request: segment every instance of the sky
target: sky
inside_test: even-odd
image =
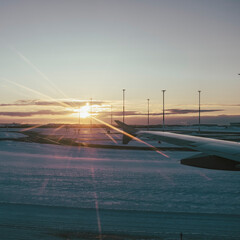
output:
[[[112,113],[113,119],[122,119],[122,89],[126,89],[125,93],[126,103],[126,122],[147,124],[147,99],[150,99],[150,124],[162,124],[162,90],[166,89],[165,96],[166,124],[186,124],[198,122],[198,90],[201,90],[201,106],[203,123],[219,123],[240,122],[240,38],[240,0],[129,0],[40,0],[0,0],[0,122],[39,123],[79,123],[79,108],[82,123],[88,123],[91,113],[97,118],[109,122]],[[92,111],[89,103],[92,97]]]

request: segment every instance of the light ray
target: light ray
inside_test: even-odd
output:
[[[107,133],[106,132],[106,136],[107,136],[116,144],[118,144],[116,140],[111,136]]]
[[[58,142],[60,142],[63,138],[64,136],[63,135],[59,137],[57,141]]]
[[[20,130],[20,132],[23,132],[31,130],[42,126],[46,124],[40,124],[27,128]]]
[[[38,138],[43,139],[58,145],[60,145],[62,144],[49,138],[40,137]]]
[[[53,132],[55,132],[63,128],[64,126],[64,124],[55,129],[54,130]]]
[[[112,159],[103,157],[104,158],[94,157],[85,157],[87,156],[81,157],[77,157],[66,155],[61,155],[43,154],[33,153],[17,152],[1,151],[0,149],[0,153],[3,155],[8,156],[26,157],[33,158],[53,159],[65,160],[78,161],[86,162],[86,161],[90,162],[103,161],[108,162],[112,162]],[[142,161],[140,160],[126,160],[122,159],[121,162],[126,162],[142,163]],[[159,163],[159,161],[151,160],[149,161],[152,163]],[[72,149],[70,148],[74,146],[69,146],[70,151]],[[68,153],[67,151],[66,153]]]
[[[53,83],[53,82],[38,68],[25,56],[20,52],[17,50],[13,48],[11,48],[21,59],[31,67],[44,79],[59,93],[66,98],[68,97]]]
[[[38,91],[25,86],[21,84],[16,83],[16,82],[6,79],[1,78],[7,82],[19,87],[23,89],[27,90],[40,96],[48,99],[49,100],[56,102],[65,107],[70,108],[72,107],[70,105],[58,100],[48,96],[49,95],[46,95]]]
[[[205,179],[209,181],[211,181],[213,179],[209,177],[205,174],[199,171],[200,172],[198,172],[200,176],[201,176]]]
[[[49,181],[49,178],[45,178],[39,191],[37,194],[38,195],[42,195],[44,192]]]
[[[120,139],[120,136],[116,135],[118,134],[113,134],[114,137],[118,139]]]
[[[99,208],[98,197],[96,191],[96,185],[95,174],[93,166],[91,169],[92,177],[94,188],[94,193],[93,191],[94,195],[95,202],[96,214],[98,227],[99,235],[99,239],[102,240],[102,232],[101,221],[99,212]]]
[[[123,134],[133,139],[134,140],[144,144],[151,148],[156,152],[167,158],[169,158],[169,156],[165,154],[160,151],[154,146],[134,136],[124,131],[117,128],[112,125],[108,124],[108,123],[96,118],[92,116],[92,118],[101,123],[102,124],[103,124]]]

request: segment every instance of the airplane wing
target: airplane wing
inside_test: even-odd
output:
[[[116,121],[119,127],[129,134],[140,137],[146,137],[153,140],[158,140],[180,146],[186,147],[201,152],[201,153],[188,158],[182,159],[181,164],[203,168],[221,170],[240,171],[240,143],[227,141],[223,140],[219,140],[208,138],[203,137],[191,136],[183,134],[178,134],[169,132],[155,131],[145,131],[137,130],[119,121]],[[127,136],[124,143],[130,142],[129,136]]]

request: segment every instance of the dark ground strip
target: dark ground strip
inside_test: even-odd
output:
[[[130,146],[114,145],[98,144],[94,144],[83,142],[80,143],[75,141],[75,139],[63,138],[60,140],[57,138],[53,136],[46,135],[40,134],[36,132],[30,131],[26,132],[23,133],[28,136],[26,137],[18,138],[16,139],[12,138],[8,138],[0,139],[0,141],[5,141],[7,140],[25,142],[31,142],[45,144],[51,144],[69,146],[74,146],[79,147],[79,146],[83,147],[100,148],[110,149],[129,150],[148,150],[153,151],[157,150],[168,151],[194,151],[193,149],[176,147],[158,147],[150,148],[152,147],[134,146]],[[21,133],[19,132],[15,131],[17,132],[15,133]]]

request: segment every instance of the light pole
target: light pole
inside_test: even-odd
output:
[[[90,126],[92,132],[92,97],[90,100]]]
[[[200,134],[200,123],[201,125],[200,118],[201,107],[200,103],[201,105],[200,99],[201,101],[201,90],[198,90],[199,96],[199,123],[198,130]]]
[[[112,110],[112,104],[111,106],[111,126],[112,124],[113,117]]]
[[[121,90],[123,91],[123,123],[125,123],[125,89]]]
[[[167,90],[162,90],[163,96],[163,132],[165,128],[165,101],[164,103],[165,99],[165,91]]]
[[[79,127],[80,129],[81,118],[80,113],[81,115],[80,110],[80,105],[79,107]]]
[[[80,123],[81,125],[81,111],[80,113],[81,107],[80,109],[81,104],[79,107],[79,120],[78,124],[79,122],[78,130],[78,134],[79,134],[81,127]]]
[[[149,114],[149,103],[150,99],[147,99],[148,107],[148,122],[147,120],[148,127],[148,131],[149,129],[149,121],[150,123]]]

